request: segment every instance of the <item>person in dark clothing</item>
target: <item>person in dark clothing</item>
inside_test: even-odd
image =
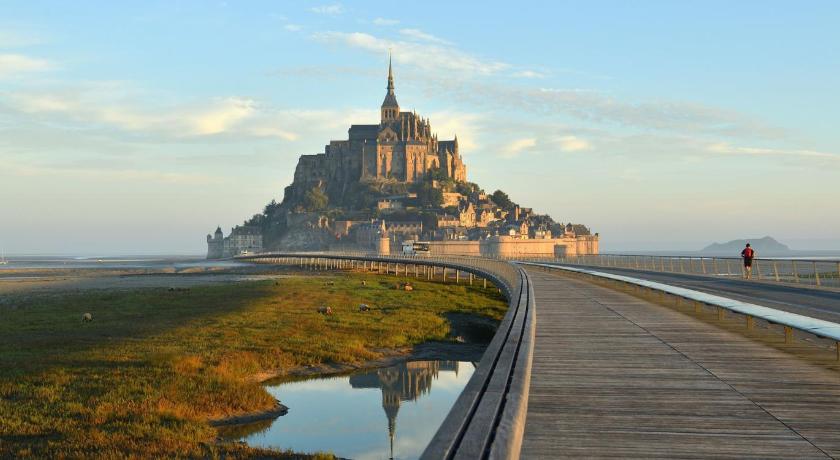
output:
[[[756,254],[748,242],[743,250],[742,249],[741,255],[744,265],[744,275],[747,279],[751,279],[751,273],[752,263],[754,258]]]

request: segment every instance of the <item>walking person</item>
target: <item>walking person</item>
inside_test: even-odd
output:
[[[751,247],[751,246],[748,242],[745,247],[741,252],[741,256],[743,260],[744,268],[744,275],[746,279],[751,279],[751,273],[752,263],[756,253]]]

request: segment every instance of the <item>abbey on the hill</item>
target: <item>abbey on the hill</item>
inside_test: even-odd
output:
[[[302,155],[295,173],[295,182],[311,183],[319,180],[345,182],[373,179],[391,179],[402,182],[415,182],[432,170],[441,170],[447,177],[460,182],[466,181],[466,168],[458,151],[457,135],[454,140],[442,141],[433,133],[429,120],[418,116],[415,112],[401,111],[395,93],[393,71],[389,62],[387,92],[381,107],[379,124],[351,125],[348,140],[335,140],[325,147],[325,154]]]
[[[582,225],[557,223],[549,215],[540,215],[514,202],[500,189],[489,195],[478,184],[467,182],[466,167],[459,152],[458,139],[440,141],[432,130],[429,120],[408,111],[401,111],[395,92],[393,69],[389,61],[387,86],[378,124],[350,125],[347,140],[331,140],[322,153],[300,156],[292,184],[286,187],[282,202],[271,201],[264,210],[237,226],[225,237],[219,228],[214,235],[207,235],[208,259],[264,250],[374,250],[383,253],[400,250],[407,241],[423,241],[432,253],[497,256],[535,256],[589,254],[598,252],[598,236]]]

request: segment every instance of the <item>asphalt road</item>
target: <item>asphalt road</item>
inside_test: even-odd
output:
[[[663,273],[640,270],[600,267],[580,267],[582,268],[634,277],[704,292],[789,312],[840,323],[840,290],[820,289],[738,279],[720,278],[686,274]]]

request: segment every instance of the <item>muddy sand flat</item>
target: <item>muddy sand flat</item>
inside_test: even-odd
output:
[[[114,289],[123,290],[153,287],[185,288],[200,285],[269,279],[290,276],[286,274],[279,274],[267,267],[249,267],[247,268],[226,269],[186,270],[177,272],[167,269],[157,271],[129,269],[55,269],[37,270],[29,269],[12,271],[8,270],[0,273],[0,295],[9,294],[22,294],[53,291],[70,291],[96,289]]]

